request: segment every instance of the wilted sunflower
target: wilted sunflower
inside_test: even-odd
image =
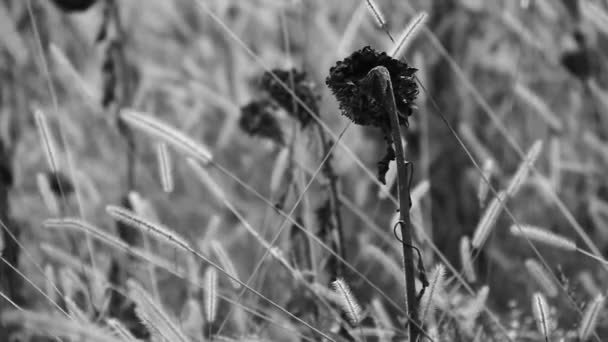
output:
[[[379,100],[371,95],[378,92],[367,88],[368,86],[364,80],[368,74],[374,67],[383,66],[389,71],[395,99],[401,125],[407,126],[407,119],[412,113],[412,108],[418,92],[418,88],[413,78],[416,69],[410,68],[407,64],[389,56],[384,52],[380,53],[367,46],[355,52],[331,68],[329,75],[326,79],[326,83],[338,101],[343,114],[357,124],[366,126],[371,125],[387,130],[391,127],[389,117]]]
[[[405,63],[391,57],[384,52],[380,53],[367,46],[353,53],[345,59],[337,62],[335,66],[331,67],[329,75],[326,79],[326,83],[336,97],[343,115],[352,120],[355,124],[378,127],[382,130],[387,146],[386,154],[378,163],[378,180],[384,184],[390,161],[395,159],[395,153],[392,144],[390,117],[386,110],[383,95],[384,89],[369,89],[375,85],[369,81],[368,74],[372,69],[381,66],[387,69],[389,73],[400,125],[408,127],[408,118],[412,113],[415,99],[418,93],[418,88],[414,78],[415,69],[410,67]]]
[[[312,118],[305,106],[316,115],[318,115],[318,102],[320,98],[315,89],[314,83],[309,80],[306,73],[295,69],[287,70],[276,69],[264,73],[261,79],[260,85],[261,89],[268,93],[269,97],[301,123],[302,127],[306,126],[311,122]],[[305,105],[295,101],[293,95],[284,87],[287,86]],[[281,81],[280,83],[277,78]]]

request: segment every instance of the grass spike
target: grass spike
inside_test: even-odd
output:
[[[159,169],[159,173],[162,187],[164,192],[169,193],[173,191],[174,187],[174,181],[173,172],[170,155],[166,144],[161,142],[156,145],[157,149],[156,149],[158,161]]]
[[[132,226],[141,230],[146,230],[156,234],[171,242],[177,242],[184,245],[189,245],[185,239],[166,227],[153,223],[146,219],[125,208],[113,205],[108,205],[106,208],[106,212],[116,220]]]
[[[578,251],[575,241],[538,227],[530,225],[520,225],[522,226],[512,225],[509,230],[514,236],[523,237],[533,241],[548,245],[560,249],[571,252]]]
[[[593,301],[587,305],[583,314],[583,318],[582,319],[579,327],[578,334],[580,341],[585,341],[589,339],[593,333],[597,324],[598,318],[600,313],[604,306],[605,298],[601,293],[595,297]]]
[[[353,326],[357,326],[360,322],[361,314],[361,308],[352,293],[349,287],[342,278],[340,278],[331,283],[336,294],[340,295],[341,303],[342,307],[350,321]]]
[[[221,243],[216,240],[212,240],[210,244],[211,248],[213,252],[216,256],[219,263],[226,271],[226,272],[230,274],[235,278],[239,278],[236,268],[233,263],[228,254]],[[237,282],[232,279],[230,279],[231,284],[234,289],[240,289],[241,285]]]
[[[129,298],[135,302],[136,306],[135,310],[137,315],[148,328],[152,330],[156,330],[162,337],[171,342],[191,342],[177,326],[171,317],[164,310],[159,303],[157,303],[151,295],[133,279],[129,279],[127,282],[127,287],[129,291]]]
[[[542,140],[537,140],[528,151],[525,156],[521,163],[516,172],[513,176],[507,188],[506,193],[508,197],[514,197],[517,193],[521,187],[525,180],[530,170],[537,159],[541,151],[542,147]]]
[[[279,187],[287,169],[289,162],[290,153],[288,148],[284,147],[278,154],[275,161],[270,180],[270,192],[273,194],[277,193]]]
[[[546,299],[542,293],[537,292],[532,295],[532,306],[533,312],[539,331],[544,337],[546,342],[548,342],[551,331],[551,323],[549,315],[549,308]]]
[[[479,203],[479,207],[482,208],[484,207],[488,194],[490,185],[487,183],[490,182],[495,167],[494,164],[494,160],[491,158],[486,158],[483,163],[482,168],[482,177],[480,177],[477,195]]]
[[[441,264],[437,264],[431,273],[429,286],[422,297],[420,303],[421,310],[420,317],[421,322],[425,322],[425,318],[429,317],[429,320],[433,315],[434,311],[436,307],[435,302],[436,300],[436,296],[440,294],[444,289],[444,284],[443,284],[446,272],[445,267]]]
[[[205,164],[209,163],[213,159],[212,154],[208,148],[190,138],[180,131],[149,115],[130,109],[123,109],[120,113],[120,118],[131,126],[167,143],[177,150]]]
[[[524,263],[530,274],[535,280],[543,292],[548,296],[552,298],[557,296],[559,291],[557,286],[543,266],[534,259],[527,259]]]
[[[204,274],[205,292],[205,315],[207,322],[211,323],[215,321],[217,317],[218,298],[217,297],[217,270],[213,267],[208,267]]]
[[[487,239],[490,234],[501,211],[504,206],[504,202],[506,198],[506,194],[504,191],[500,191],[494,198],[484,213],[478,224],[472,239],[472,246],[477,249],[481,248]]]

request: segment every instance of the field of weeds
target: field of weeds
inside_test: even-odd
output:
[[[332,1],[310,0],[0,0],[0,341],[538,341],[608,341],[604,291],[608,286],[608,93],[608,5],[604,1],[358,0]]]

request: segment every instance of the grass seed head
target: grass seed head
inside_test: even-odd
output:
[[[588,304],[583,314],[583,318],[580,324],[579,331],[579,335],[580,341],[586,341],[593,333],[597,324],[598,318],[601,311],[605,302],[605,298],[602,294],[598,294],[592,302]]]
[[[347,315],[351,324],[356,327],[359,324],[361,316],[361,308],[357,301],[353,295],[349,287],[342,278],[340,278],[332,282],[333,290],[340,296],[342,308]]]
[[[551,329],[551,323],[549,315],[549,308],[546,299],[542,293],[536,291],[532,298],[532,307],[534,316],[540,333],[546,338],[550,337]]]

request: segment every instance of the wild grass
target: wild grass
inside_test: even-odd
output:
[[[608,205],[604,170],[607,160],[605,51],[607,6],[584,1],[576,14],[564,1],[499,2],[349,1],[132,1],[98,0],[87,12],[62,12],[55,1],[45,2],[0,0],[1,60],[0,139],[0,338],[109,341],[258,341],[385,341],[406,339],[407,331],[421,332],[418,341],[472,341],[603,340],[608,332],[604,318]],[[376,177],[375,167],[385,149],[377,131],[346,123],[323,80],[334,63],[367,44],[417,68],[418,98],[407,128],[402,128],[404,155],[415,171],[407,182],[411,207],[397,213],[402,182],[392,161],[384,185]],[[270,97],[275,121],[284,138],[283,144],[245,134],[239,126],[242,105]],[[587,53],[593,73],[584,77],[561,61],[566,52]],[[412,244],[400,245],[404,235],[394,226],[405,214],[412,220]],[[415,283],[414,303],[421,313],[420,322],[408,316],[404,292]],[[412,252],[413,276],[404,279],[403,251]],[[307,72],[305,82],[277,72],[291,68]],[[258,82],[264,73],[276,88],[270,92]],[[307,125],[293,118],[298,111],[311,119]],[[575,43],[573,31],[580,30],[586,41]],[[291,106],[281,106],[280,89]]]

